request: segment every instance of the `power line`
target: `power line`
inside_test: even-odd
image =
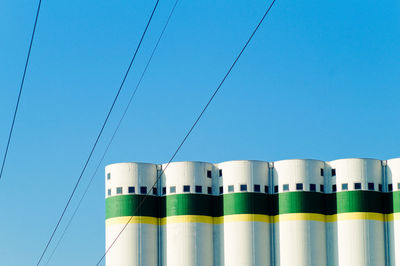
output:
[[[150,194],[150,193],[159,181],[161,177],[164,173],[181,148],[205,112],[206,110],[213,100],[223,84],[236,64],[237,62],[248,45],[267,15],[274,4],[276,0],[273,0],[262,17],[238,55],[217,87],[209,100],[202,110],[192,126],[191,127],[170,159],[165,167],[157,178],[156,182],[155,182],[150,190],[140,202],[138,206],[135,210],[134,215],[138,211],[145,201]],[[134,216],[131,216],[122,229],[107,249],[96,265],[99,265],[106,255],[116,242],[128,225]]]
[[[100,131],[92,148],[82,170],[78,179],[67,202],[59,219],[45,247],[37,263],[38,266],[42,260],[44,255],[48,248],[50,243],[51,242],[70,203],[80,182],[89,162],[94,151],[101,136],[110,116],[113,109],[128,75],[135,59],[138,51],[141,45],[150,23],[157,8],[159,0],[157,0],[155,4],[150,17],[143,32],[139,42],[125,74],[110,108],[104,121]]]
[[[26,59],[23,73],[18,96],[17,101],[14,112],[11,126],[5,151],[0,172],[0,180],[1,180],[6,160],[10,144],[13,131],[19,106],[26,74],[31,52],[33,42],[35,33],[41,5],[42,0],[39,0],[35,18],[34,25],[30,41],[28,52]]]
[[[86,195],[104,159],[122,123],[123,119],[124,119],[138,89],[142,81],[145,74],[162,38],[167,27],[174,12],[179,0],[176,0],[170,13],[155,45],[150,56],[142,73],[134,90],[131,95],[128,103],[114,131],[112,136],[109,141],[105,150],[88,184],[86,187],[84,192],[79,202],[65,228],[60,238],[48,259],[45,265],[47,265],[50,261],[62,240],[77,212],[80,207],[82,202]]]

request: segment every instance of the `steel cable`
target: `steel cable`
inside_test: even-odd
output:
[[[223,84],[236,64],[237,62],[248,45],[267,15],[274,4],[276,0],[273,0],[262,17],[245,44],[238,55],[217,87],[207,103],[204,107],[191,127],[169,160],[165,168],[161,172],[157,178],[157,179],[153,185],[145,196],[140,202],[137,208],[135,209],[134,214],[136,214],[147,198],[150,194],[152,190],[156,185],[159,181],[161,177],[164,173],[181,148],[203,115],[210,104],[213,100]],[[104,258],[116,242],[124,231],[133,218],[135,216],[131,216],[117,235],[112,242],[100,259],[96,264],[96,266],[100,264]]]

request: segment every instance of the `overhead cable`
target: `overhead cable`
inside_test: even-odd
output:
[[[148,20],[145,28],[142,34],[139,42],[134,53],[132,58],[119,87],[116,95],[109,110],[101,128],[100,132],[98,134],[93,146],[92,147],[88,157],[71,193],[66,204],[48,241],[47,242],[45,247],[37,263],[38,266],[41,262],[57,230],[72,199],[80,182],[89,162],[96,147],[106,125],[113,109],[122,89],[128,75],[138,52],[151,21],[159,3],[159,0],[157,0],[154,6],[151,14]]]
[[[33,42],[36,30],[37,23],[39,16],[41,4],[42,0],[39,0],[39,2],[37,8],[36,13],[33,30],[31,35],[29,47],[25,62],[24,70],[23,73],[19,89],[19,93],[17,99],[16,105],[14,111],[13,117],[9,133],[6,147],[4,155],[0,172],[0,180],[1,180],[6,161],[10,144],[11,142],[12,135],[14,128],[17,114],[23,89],[24,84],[28,66],[32,47]]]
[[[203,115],[217,94],[223,84],[229,75],[239,59],[245,50],[255,34],[267,15],[274,4],[276,0],[273,0],[262,17],[243,47],[228,70],[210,98],[187,133],[186,134],[173,154],[169,160],[165,168],[161,171],[152,187],[149,191],[145,196],[140,202],[136,209],[135,208],[134,214],[138,212],[138,211],[152,191],[152,188],[154,188],[159,181],[161,177],[177,154]],[[131,216],[109,246],[105,252],[99,260],[96,265],[99,265],[116,242],[124,231],[133,218],[135,216]]]
[[[57,249],[76,214],[92,183],[111,145],[116,135],[116,134],[120,127],[135,96],[137,91],[140,86],[144,76],[155,53],[157,49],[167,27],[174,12],[179,0],[176,0],[163,28],[149,58],[143,71],[140,77],[134,90],[131,95],[127,105],[114,131],[112,136],[109,141],[105,150],[88,184],[85,189],[83,194],[78,203],[58,241],[55,247],[49,257],[45,265],[47,266]]]

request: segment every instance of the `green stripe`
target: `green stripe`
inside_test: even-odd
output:
[[[342,213],[355,212],[394,213],[400,213],[400,191],[389,193],[384,193],[372,191],[347,191],[331,194],[326,194],[314,192],[291,192],[275,194],[252,193],[248,192],[244,193],[233,193],[216,196],[200,194],[177,194],[159,197],[160,196],[149,196],[141,207],[139,213],[134,213],[137,207],[144,197],[144,195],[123,195],[110,197],[106,199],[106,219],[115,217],[126,216],[137,216],[164,217],[180,215],[200,215],[216,217],[235,214],[255,214],[274,215],[292,213],[313,213],[329,215]]]
[[[330,194],[326,199],[326,214],[333,214],[353,212],[365,212],[386,213],[384,199],[384,193],[373,191],[347,191],[345,192],[339,192],[335,194]]]
[[[392,193],[387,193],[385,201],[386,205],[386,209],[387,213],[399,213],[400,211],[400,191],[396,191]]]
[[[196,194],[175,194],[164,197],[160,197],[160,217],[172,216],[181,215],[198,215],[213,216],[213,205],[214,197],[210,195]]]
[[[215,216],[217,217],[225,215],[242,214],[260,214],[271,215],[272,211],[272,206],[271,195],[260,193],[251,193],[238,193],[226,194],[221,196],[217,196],[218,200],[216,200],[219,210],[216,211]]]
[[[106,199],[106,219],[115,217],[126,216],[142,216],[159,217],[159,197],[155,196],[148,196],[139,209],[137,210],[138,206],[145,196],[146,195],[122,195],[110,197]]]
[[[281,214],[294,213],[312,213],[325,214],[325,207],[324,196],[327,194],[312,192],[286,192],[288,193],[273,194],[273,215]]]

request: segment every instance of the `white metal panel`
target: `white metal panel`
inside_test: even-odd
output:
[[[372,159],[366,159],[353,158],[349,159],[342,159],[328,162],[332,169],[335,169],[336,173],[337,192],[343,191],[342,184],[348,184],[348,190],[355,190],[355,183],[361,183],[361,190],[368,190],[368,183],[373,183],[375,192],[379,190],[379,185],[383,185],[382,164],[380,160]]]
[[[135,186],[135,194],[140,194],[140,186],[145,186],[149,190],[155,182],[157,178],[157,164],[141,163],[117,163],[106,166],[105,171],[105,194],[108,198],[108,189],[111,189],[111,196],[116,196],[116,187],[122,187],[123,193],[121,194],[128,194],[128,186]],[[107,176],[110,173],[110,178],[108,181]]]
[[[288,183],[289,187],[289,191],[296,191],[296,184],[299,183],[303,184],[303,191],[310,191],[310,184],[316,184],[316,191],[319,192],[320,190],[320,185],[324,185],[325,165],[326,164],[322,161],[307,159],[293,159],[291,160],[285,160],[274,162],[273,175],[273,184],[279,186],[279,192],[283,192],[283,185]],[[324,175],[321,175],[321,169],[324,171]]]
[[[212,266],[214,261],[213,232],[213,224],[209,223],[199,223],[190,222],[168,223],[161,226],[161,241],[163,266]],[[162,179],[161,186],[166,187],[167,195],[195,193],[195,186],[202,186],[202,194],[207,194],[207,187],[212,187],[212,176],[216,174],[213,164],[202,162],[176,162],[170,164],[167,169],[163,164],[164,173]],[[183,186],[190,186],[190,192],[184,192]],[[170,187],[175,187],[176,193],[171,193]],[[207,170],[212,172],[211,178],[207,176]]]
[[[335,234],[337,237],[337,260],[339,266],[344,266],[385,265],[385,234],[384,230],[385,226],[383,221],[359,219],[353,220],[338,220],[329,232],[333,235],[328,235],[328,239],[333,239]],[[355,159],[346,159],[336,160],[329,163],[332,169],[336,169],[336,177],[337,191],[342,192],[347,191],[343,188],[343,184],[347,184],[347,190],[355,190],[355,183],[361,183],[361,190],[368,190],[368,183],[373,183],[375,192],[379,190],[379,185],[383,185],[382,164],[380,160],[370,159]],[[338,204],[347,204],[342,202],[338,202]]]
[[[281,221],[275,224],[274,229],[275,257],[276,265],[284,266],[299,265],[297,266],[320,265],[327,265],[326,244],[326,223],[317,221],[305,220],[294,220],[292,221]],[[275,162],[273,170],[273,183],[279,187],[279,193],[291,192],[298,191],[295,184],[303,184],[303,191],[310,191],[310,185],[315,183],[316,187],[315,193],[320,193],[320,185],[324,185],[325,163],[317,160],[304,160],[297,159],[293,160],[286,160]],[[289,191],[283,191],[283,185],[289,185]]]
[[[106,255],[106,266],[158,266],[158,225],[134,223],[128,225],[113,246]],[[156,180],[157,170],[157,165],[144,163],[120,163],[107,166],[105,171],[106,197],[108,197],[108,188],[112,191],[111,197],[117,196],[116,191],[116,187],[122,187],[122,194],[128,194],[128,187],[135,186],[135,194],[139,194],[141,186],[146,186],[149,190]],[[110,246],[125,224],[119,224],[106,225],[106,249]],[[108,174],[110,174],[110,178],[108,180]]]
[[[263,265],[270,265],[271,256],[270,239],[270,224],[265,222],[239,221],[232,221],[223,223],[223,242],[224,246],[223,257],[224,266]],[[268,184],[268,163],[260,161],[231,161],[218,164],[218,169],[222,170],[222,175],[221,179],[224,190],[224,194],[231,193],[245,192],[240,189],[240,185],[247,185],[247,192],[254,192],[254,185],[260,185],[260,193],[265,193],[264,189]],[[233,186],[235,191],[231,192],[228,191],[229,186]]]
[[[129,224],[109,251],[106,256],[106,266],[158,266],[158,225],[144,224]],[[123,228],[125,224],[106,225],[106,250],[111,244]]]

